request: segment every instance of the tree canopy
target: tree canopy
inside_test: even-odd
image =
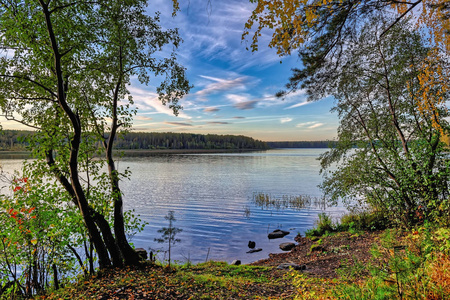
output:
[[[279,91],[278,95],[282,96],[291,91],[303,88],[311,94],[310,79],[328,61],[339,61],[340,57],[347,46],[354,38],[368,20],[375,15],[382,14],[391,18],[390,22],[383,24],[383,28],[376,33],[381,36],[399,21],[413,15],[409,20],[415,26],[416,30],[421,30],[428,38],[427,42],[434,47],[429,59],[425,59],[422,68],[426,69],[434,56],[448,53],[450,45],[450,6],[448,2],[443,0],[391,1],[369,0],[362,1],[348,0],[337,1],[331,0],[320,1],[316,0],[249,0],[258,4],[245,25],[245,30],[242,36],[243,41],[252,34],[251,47],[254,52],[258,49],[261,35],[266,32],[265,28],[273,32],[269,46],[275,48],[280,56],[289,55],[297,50],[303,66],[294,68],[293,73],[286,86],[286,90]],[[439,105],[442,98],[438,97],[428,100],[418,108],[425,114],[433,114],[435,105]],[[423,74],[422,88],[426,89],[426,83],[437,78],[430,78]],[[443,70],[443,77],[448,76]]]
[[[177,29],[163,29],[159,23],[159,13],[152,17],[146,14],[147,2],[142,0],[98,1],[37,0],[33,1],[0,1],[0,108],[3,116],[38,130],[28,142],[37,160],[27,165],[25,175],[30,186],[40,185],[50,178],[57,178],[60,196],[49,205],[61,206],[78,211],[97,254],[100,268],[138,263],[138,256],[127,242],[122,197],[119,186],[121,175],[116,171],[112,154],[113,145],[117,134],[130,128],[132,118],[135,112],[132,108],[133,99],[126,87],[135,78],[147,85],[152,79],[159,84],[156,90],[162,103],[170,106],[175,114],[181,108],[177,101],[190,90],[190,86],[185,76],[185,69],[177,61],[176,50],[181,42]],[[99,149],[93,141],[100,141],[104,149]],[[93,159],[95,155],[102,155],[102,160]],[[101,167],[105,165],[108,171],[104,173]],[[174,10],[179,6],[174,0]]]
[[[435,85],[425,92],[419,79],[422,72],[421,65],[428,57],[429,49],[421,36],[410,29],[406,22],[401,21],[391,28],[383,37],[379,38],[383,26],[378,27],[379,19],[375,19],[361,29],[357,39],[345,49],[341,56],[342,64],[318,89],[336,97],[336,106],[332,109],[340,115],[337,146],[323,155],[321,161],[324,170],[332,170],[326,176],[322,188],[333,202],[341,199],[358,200],[384,212],[396,222],[408,226],[417,223],[419,216],[435,220],[443,215],[447,218],[450,172],[444,151],[444,144],[441,140],[442,131],[448,131],[448,122],[444,119],[448,113],[443,103],[449,100],[449,94],[441,86]],[[418,108],[423,102],[416,100],[431,97],[436,94],[435,89],[442,91],[443,101],[433,109],[437,115],[422,114]],[[440,73],[440,67],[445,66],[446,61],[438,62],[438,67],[429,70],[430,74]],[[447,87],[449,78],[440,84]],[[437,119],[440,123],[439,129],[434,126]],[[325,73],[327,68],[326,63],[323,67]],[[334,163],[338,163],[334,171]]]
[[[449,75],[448,54],[450,43],[449,3],[441,0],[393,1],[368,0],[364,1],[342,0],[311,1],[305,0],[249,0],[257,4],[246,24],[243,40],[252,35],[251,48],[257,52],[261,37],[268,29],[272,34],[269,46],[275,48],[281,57],[297,51],[303,65],[294,68],[286,88],[277,94],[281,97],[294,90],[305,89],[310,100],[318,100],[331,95],[337,100],[333,110],[339,114],[340,122],[336,147],[323,155],[321,161],[325,177],[322,188],[334,203],[344,198],[354,204],[356,200],[386,213],[396,222],[408,226],[418,221],[417,216],[425,216],[435,221],[444,215],[448,219],[449,167],[444,152],[442,141],[449,129],[445,118],[448,114],[445,104],[449,99]]]

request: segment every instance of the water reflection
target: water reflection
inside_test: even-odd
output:
[[[166,245],[156,243],[153,239],[161,237],[157,230],[168,226],[164,216],[171,210],[175,211],[176,221],[175,226],[184,230],[176,237],[182,240],[174,248],[172,254],[174,259],[183,262],[189,260],[195,263],[209,259],[231,261],[237,258],[246,263],[268,257],[269,253],[281,252],[278,246],[281,242],[292,241],[297,233],[303,233],[313,226],[318,214],[325,208],[320,205],[314,205],[314,199],[320,199],[321,193],[317,186],[322,181],[319,172],[320,167],[317,157],[327,149],[285,149],[260,152],[209,154],[172,155],[124,158],[118,161],[118,170],[123,171],[128,167],[132,172],[131,178],[122,182],[126,210],[134,209],[148,225],[143,232],[136,234],[132,241],[136,247],[158,251],[166,250]],[[2,160],[3,170],[12,172],[20,169],[21,160]],[[282,229],[292,232],[281,239],[269,240],[267,234],[275,229]],[[255,192],[264,195],[269,195],[268,205],[262,206],[253,200]],[[248,240],[255,241],[258,248],[263,248],[261,252],[248,254]],[[327,213],[336,217],[346,211],[341,207],[326,208]],[[163,260],[164,256],[160,251],[159,258]],[[302,200],[305,208],[299,207]]]
[[[322,181],[319,172],[320,165],[316,158],[327,149],[288,149],[249,153],[195,154],[126,159],[120,162],[121,168],[129,167],[133,174],[131,180],[123,183],[126,204],[128,209],[134,208],[149,224],[144,231],[134,238],[135,245],[146,249],[163,250],[160,245],[153,242],[157,230],[166,225],[163,217],[170,210],[174,210],[178,220],[176,226],[184,230],[178,237],[182,240],[174,249],[176,260],[185,261],[188,256],[193,263],[204,261],[207,256],[211,259],[230,261],[238,258],[245,263],[268,257],[269,253],[282,252],[278,247],[280,243],[293,240],[297,232],[302,234],[311,227],[324,207],[319,204],[315,206],[315,198],[320,199],[321,194],[317,186]],[[279,208],[267,206],[262,207],[253,201],[254,192],[271,195],[272,199],[294,199],[302,194],[304,201],[308,196],[311,205],[305,205],[305,209],[292,204],[280,204]],[[278,240],[269,240],[266,235],[275,229],[281,229],[291,231],[290,235]],[[249,240],[255,241],[262,252],[247,254]],[[337,216],[345,210],[341,207],[336,208],[327,208],[327,213]]]

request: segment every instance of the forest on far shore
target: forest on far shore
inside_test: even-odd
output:
[[[116,139],[115,144],[115,148],[119,150],[124,150],[131,149],[135,150],[170,149],[254,149],[263,150],[273,148],[328,148],[335,145],[333,141],[293,141],[271,142],[265,142],[241,135],[227,135],[205,134],[179,133],[129,132]],[[22,151],[27,150],[28,142],[27,144],[26,137],[33,134],[33,131],[11,130],[0,130],[0,151]]]

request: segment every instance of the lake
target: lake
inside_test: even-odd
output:
[[[283,252],[278,248],[280,243],[294,240],[298,232],[302,234],[314,225],[322,208],[313,206],[305,209],[272,209],[258,207],[253,200],[253,194],[258,193],[267,194],[274,198],[308,195],[320,198],[321,193],[317,186],[323,178],[319,174],[320,165],[316,158],[328,149],[276,149],[261,152],[163,155],[144,157],[123,158],[117,161],[117,167],[121,171],[128,167],[132,172],[130,179],[120,183],[124,194],[125,210],[135,209],[142,219],[149,223],[144,230],[133,237],[131,241],[135,246],[158,252],[157,259],[164,259],[164,252],[168,245],[156,243],[154,239],[162,236],[157,230],[168,226],[168,222],[164,218],[170,210],[174,210],[177,221],[173,225],[184,230],[176,236],[182,240],[173,247],[172,258],[182,263],[189,260],[194,263],[203,262],[207,259],[231,262],[235,259],[240,259],[244,264],[268,257],[269,253]],[[290,234],[281,239],[269,240],[266,235],[275,229],[288,230]],[[2,164],[4,171],[11,171],[18,168],[21,160],[3,160]],[[326,212],[336,217],[346,211],[343,207],[326,208]],[[255,241],[257,247],[264,251],[248,254],[248,240]]]

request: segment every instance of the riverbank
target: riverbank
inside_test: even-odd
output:
[[[198,154],[221,153],[242,153],[247,152],[266,151],[259,149],[155,149],[151,150],[135,149],[126,149],[124,150],[114,150],[114,155],[116,158],[120,156],[129,157],[144,157],[156,155],[168,155],[191,154]],[[31,158],[31,151],[0,151],[0,159],[26,159]]]
[[[450,245],[448,241],[450,229],[427,226],[421,226],[411,230],[390,229],[376,232],[350,230],[346,232],[329,233],[319,237],[297,237],[297,246],[289,252],[271,255],[266,259],[247,265],[229,265],[223,262],[210,262],[193,265],[186,264],[169,268],[153,263],[147,263],[140,267],[106,270],[88,278],[81,279],[75,284],[69,284],[64,288],[36,299],[209,299],[377,299],[450,299]],[[302,266],[302,270],[282,269],[276,267],[283,263],[289,263]]]
[[[114,156],[118,156],[123,154],[126,157],[142,157],[156,155],[164,155],[187,154],[201,154],[206,153],[204,154],[213,153],[241,153],[245,152],[266,151],[259,149],[155,149],[149,150],[135,149],[137,150],[131,149],[125,150],[114,150]]]
[[[133,267],[122,270],[118,269],[108,270],[86,279],[80,280],[77,284],[68,286],[52,294],[39,299],[58,299],[62,298],[83,299],[254,299],[294,299],[297,289],[292,280],[292,274],[303,274],[309,277],[318,279],[316,287],[318,289],[337,284],[337,270],[343,267],[343,262],[346,261],[345,266],[350,267],[356,263],[365,263],[370,259],[370,247],[379,240],[380,232],[361,232],[357,234],[343,232],[317,239],[301,237],[296,238],[298,244],[289,252],[278,254],[271,254],[269,258],[246,265],[236,266],[221,262],[211,262],[194,265],[186,264],[169,269],[156,264],[146,264],[141,267]],[[307,266],[302,272],[276,268],[283,263],[292,263]],[[322,248],[311,252],[311,246],[319,242]]]

